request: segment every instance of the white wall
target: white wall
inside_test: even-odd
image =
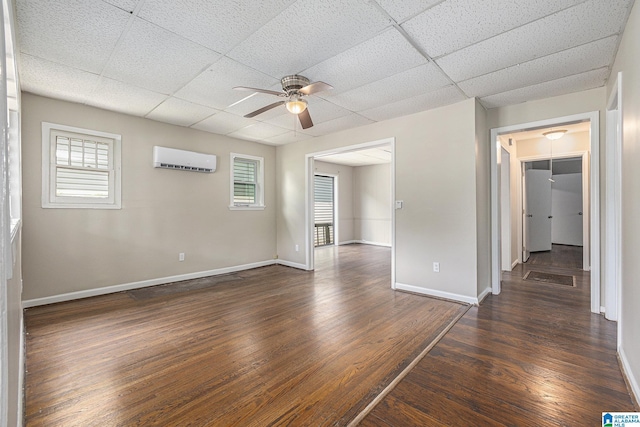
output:
[[[272,262],[276,254],[275,210],[275,147],[231,138],[25,93],[22,98],[23,126],[23,164],[28,165],[23,179],[23,231],[24,300],[29,300],[138,282],[263,262]],[[42,209],[41,204],[41,121],[122,134],[122,210],[69,209]],[[230,177],[229,152],[265,157],[265,211],[229,211]],[[152,168],[152,148],[158,145],[214,154],[218,155],[218,170],[211,174]],[[179,252],[187,254],[184,262],[177,261]]]
[[[392,213],[391,186],[391,164],[386,164],[354,167],[354,218],[355,240],[367,243],[391,246]]]
[[[396,199],[404,201],[404,208],[396,211],[396,281],[423,292],[473,300],[478,296],[478,269],[476,159],[476,101],[471,99],[451,105],[332,134],[314,139],[277,147],[277,190],[278,194],[277,231],[278,253],[280,258],[295,263],[304,264],[306,259],[305,251],[295,252],[295,244],[305,247],[305,155],[326,150],[395,137]],[[440,273],[433,272],[432,265],[435,261],[440,262]],[[478,167],[486,166],[484,160]]]
[[[487,116],[486,109],[475,99],[475,171],[476,199],[477,265],[477,295],[488,295],[491,289],[491,223],[490,170],[490,156],[489,129],[487,125]]]
[[[324,173],[337,176],[338,182],[338,244],[345,242],[350,242],[354,240],[354,168],[350,166],[341,165],[315,160],[314,162],[315,172]]]
[[[640,167],[640,94],[640,22],[640,5],[637,1],[632,9],[615,61],[607,88],[607,94],[611,93],[617,72],[622,71],[622,97],[623,133],[622,152],[622,221],[621,225],[622,243],[621,263],[622,273],[620,320],[622,326],[619,341],[620,356],[635,393],[636,399],[640,399],[640,309],[640,279],[640,264],[637,257],[640,252],[640,198]]]

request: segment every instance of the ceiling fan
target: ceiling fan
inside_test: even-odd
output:
[[[303,130],[314,126],[307,108],[307,102],[304,97],[324,90],[333,89],[331,85],[320,81],[311,83],[309,79],[303,76],[294,74],[286,76],[281,79],[282,92],[265,89],[256,88],[241,86],[234,87],[234,89],[248,91],[270,94],[287,99],[275,102],[250,113],[245,115],[246,118],[252,118],[256,116],[281,105],[285,105],[288,111],[298,116]]]

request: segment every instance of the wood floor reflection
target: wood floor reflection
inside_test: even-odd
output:
[[[360,426],[586,426],[600,425],[602,411],[636,411],[622,376],[616,356],[616,324],[590,312],[590,292],[589,273],[581,270],[581,248],[561,247],[557,258],[551,253],[533,254],[529,262],[503,274],[502,293],[497,296],[489,296],[481,306],[470,309],[435,347],[363,421]],[[576,276],[576,287],[530,282],[522,279],[530,269]]]
[[[391,249],[359,244],[317,251],[315,273],[281,266],[272,266],[146,290],[132,291],[29,309],[25,317],[27,331],[26,426],[191,426],[346,425],[455,318],[469,307],[465,305],[394,291],[390,287]]]

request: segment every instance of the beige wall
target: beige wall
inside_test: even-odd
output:
[[[28,300],[68,293],[272,260],[276,254],[275,237],[275,147],[208,133],[25,93],[22,98],[23,194],[24,233],[23,237],[24,299]],[[122,210],[69,209],[42,209],[41,204],[41,121],[122,134]],[[230,152],[261,156],[265,158],[265,211],[232,211],[228,210],[230,193],[229,158]],[[210,174],[152,168],[152,148],[158,145],[214,154],[218,155],[218,170]],[[179,252],[187,254],[184,262],[177,261]]]
[[[314,165],[315,171],[321,173],[325,173],[337,176],[338,180],[338,244],[345,242],[350,242],[354,240],[354,178],[353,174],[354,168],[350,166],[336,164],[315,160]]]
[[[640,398],[640,309],[640,280],[640,264],[637,257],[640,252],[640,194],[640,120],[640,42],[640,5],[637,1],[632,9],[618,52],[607,89],[607,94],[611,93],[617,72],[622,71],[622,113],[623,117],[622,180],[622,222],[621,226],[622,242],[621,264],[622,268],[621,305],[620,317],[622,324],[622,330],[619,339],[620,352],[627,369],[627,373],[635,389],[636,398]]]
[[[381,164],[375,165],[354,167],[354,217],[355,239],[367,243],[386,245],[391,245],[392,214],[391,185],[391,164]]]
[[[553,147],[551,147],[551,141],[544,137],[521,140],[516,140],[517,157],[520,159],[535,156],[545,156],[549,159],[552,149],[554,158],[577,152],[590,151],[590,139],[589,132],[577,132],[575,133],[567,133],[560,139],[553,141]]]
[[[472,298],[477,298],[476,167],[476,100],[470,99],[459,103],[365,126],[306,141],[277,147],[277,176],[278,208],[277,212],[278,252],[280,258],[296,263],[305,264],[305,251],[295,252],[295,245],[305,246],[305,154],[395,137],[396,200],[404,200],[404,208],[396,211],[396,281],[417,288]],[[431,266],[434,261],[440,262],[441,273],[434,273]]]

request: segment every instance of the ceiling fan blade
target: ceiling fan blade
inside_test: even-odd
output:
[[[319,81],[320,82],[315,82],[308,85],[300,89],[299,88],[299,92],[303,94],[308,95],[319,92],[325,90],[333,89],[333,86],[330,85],[326,83]]]
[[[309,128],[313,126],[313,123],[308,109],[305,109],[302,113],[298,114],[298,117],[300,121],[302,128],[305,129]]]
[[[236,87],[232,88],[236,90],[249,91],[263,93],[269,94],[277,96],[285,96],[287,95],[282,92],[280,92],[271,90],[256,88],[240,86]]]
[[[244,116],[246,118],[252,118],[267,111],[272,109],[285,103],[285,101],[280,101],[273,103],[254,111]]]

